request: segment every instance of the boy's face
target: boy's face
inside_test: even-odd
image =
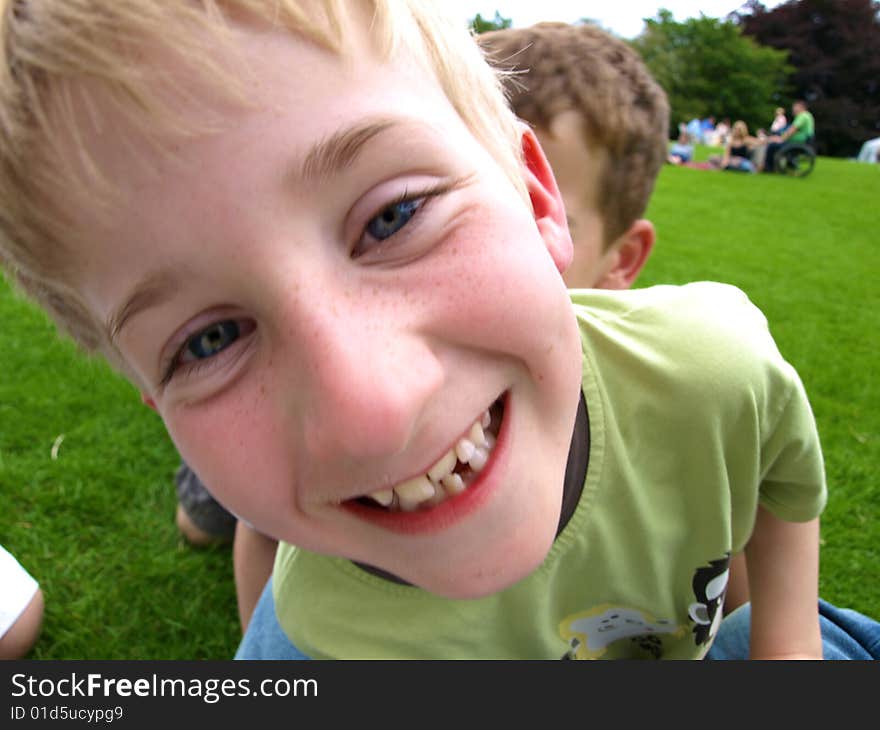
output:
[[[585,142],[580,115],[574,111],[565,111],[553,118],[548,130],[536,129],[536,133],[553,171],[564,201],[574,248],[573,261],[564,273],[565,284],[572,288],[602,287],[604,277],[615,265],[614,251],[605,249],[603,218],[597,202],[602,150],[597,148],[589,149]]]
[[[373,60],[364,40],[349,63],[281,33],[246,31],[240,41],[256,76],[254,109],[224,107],[227,124],[220,133],[179,141],[171,158],[132,138],[122,122],[106,127],[95,155],[122,191],[122,205],[98,224],[83,210],[80,226],[91,235],[76,282],[96,312],[116,329],[115,344],[140,381],[146,400],[159,411],[182,456],[229,509],[270,535],[313,550],[372,564],[431,591],[454,597],[475,597],[500,590],[533,570],[546,555],[557,528],[565,466],[579,393],[581,362],[579,335],[560,275],[571,250],[551,176],[542,171],[540,149],[527,145],[536,176],[529,178],[536,216],[462,122],[433,79],[407,58],[385,65]],[[473,452],[460,438],[472,435],[488,409],[496,443]],[[452,469],[436,490],[425,476],[439,462],[438,473]],[[458,446],[461,453],[450,467],[443,457]]]

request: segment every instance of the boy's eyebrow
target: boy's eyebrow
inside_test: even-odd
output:
[[[128,320],[145,309],[156,306],[171,297],[179,287],[179,271],[167,267],[163,267],[151,272],[138,283],[124,301],[122,305],[109,316],[105,325],[108,336],[111,341],[115,339]]]
[[[301,173],[303,180],[316,183],[344,170],[351,165],[368,141],[399,123],[392,119],[381,117],[363,121],[337,131],[327,138],[316,143],[307,154],[302,166]]]
[[[386,117],[379,117],[362,121],[337,131],[327,138],[316,143],[308,152],[303,163],[300,174],[304,180],[316,183],[343,170],[352,164],[368,141],[402,122]],[[133,316],[148,308],[156,306],[171,297],[179,285],[179,271],[165,266],[152,272],[138,283],[120,306],[108,318],[105,326],[110,340],[114,340],[125,325]]]

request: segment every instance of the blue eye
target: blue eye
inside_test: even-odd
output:
[[[242,353],[256,329],[256,323],[252,318],[242,317],[237,319],[219,320],[191,335],[163,365],[161,378],[159,382],[161,386],[168,385],[180,372],[188,376],[210,372],[212,367],[219,367],[234,360],[235,356]]]
[[[233,320],[226,320],[215,323],[198,333],[187,341],[181,354],[183,360],[200,360],[214,356],[234,342],[239,338],[240,334],[239,324]]]
[[[388,206],[381,213],[370,220],[367,226],[367,233],[378,240],[384,240],[395,234],[409,222],[424,202],[424,197],[411,200],[403,200]]]

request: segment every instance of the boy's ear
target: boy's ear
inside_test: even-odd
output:
[[[155,402],[152,397],[151,397],[145,392],[141,390],[141,398],[143,403],[150,408],[155,411],[157,411],[157,408]]]
[[[632,224],[630,228],[615,241],[610,248],[609,255],[612,259],[612,263],[596,283],[596,288],[623,290],[630,288],[643,268],[654,246],[656,234],[653,224],[649,221],[644,219],[639,219]]]
[[[524,166],[524,176],[538,229],[558,270],[562,272],[568,268],[573,256],[573,246],[567,222],[563,201],[550,166],[534,132],[523,124],[521,140]]]

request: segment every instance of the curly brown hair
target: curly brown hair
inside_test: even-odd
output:
[[[593,25],[544,22],[525,28],[512,28],[484,33],[477,38],[491,65],[502,71],[510,104],[518,116],[539,130],[548,130],[554,117],[571,109],[581,115],[587,149],[604,148],[606,163],[600,174],[596,203],[603,214],[607,247],[644,214],[659,170],[665,159],[668,139],[669,107],[665,92],[653,78],[638,53],[622,40]]]

